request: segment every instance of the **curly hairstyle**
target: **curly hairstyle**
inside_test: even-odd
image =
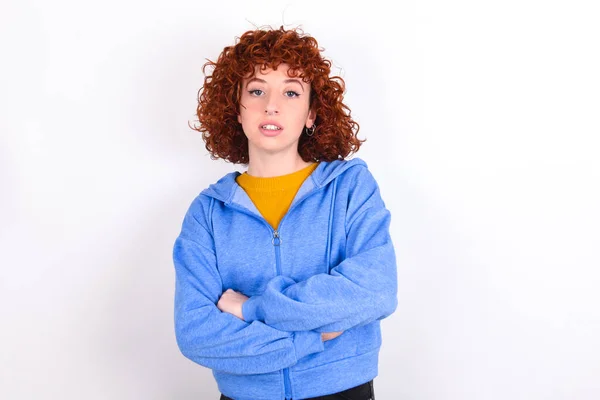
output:
[[[242,80],[254,75],[255,67],[277,69],[278,65],[283,63],[289,65],[288,75],[299,77],[311,85],[310,108],[316,112],[315,130],[313,135],[301,134],[297,150],[304,161],[331,161],[344,158],[357,151],[365,140],[358,139],[359,124],[350,117],[351,110],[342,102],[345,89],[345,81],[339,76],[330,77],[331,62],[321,56],[317,41],[312,37],[306,35],[299,29],[285,30],[282,25],[277,31],[273,29],[248,31],[238,38],[234,46],[225,47],[216,63],[210,60],[203,65],[204,85],[199,91],[197,113],[199,126],[190,127],[201,133],[212,159],[220,158],[235,164],[249,164],[248,141],[237,118],[239,111]],[[211,76],[206,74],[207,67],[213,67]]]

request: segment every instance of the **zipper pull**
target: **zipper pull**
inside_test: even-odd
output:
[[[273,233],[272,244],[275,246],[279,246],[281,243],[281,239],[277,230],[276,229]]]

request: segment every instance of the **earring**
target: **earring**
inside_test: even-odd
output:
[[[314,132],[316,128],[316,124],[313,124],[311,128],[306,128],[306,135],[309,136],[313,136]]]

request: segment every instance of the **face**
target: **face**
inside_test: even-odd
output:
[[[289,67],[285,64],[280,64],[276,70],[268,69],[261,72],[260,65],[256,67],[254,76],[243,80],[241,89],[240,108],[238,119],[248,140],[250,160],[254,156],[279,153],[286,154],[297,154],[299,139],[304,127],[312,127],[316,118],[315,113],[309,110],[310,85],[298,77],[291,77],[287,74]]]

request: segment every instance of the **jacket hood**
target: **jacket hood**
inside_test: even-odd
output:
[[[360,158],[357,157],[350,160],[321,161],[317,167],[301,186],[298,193],[297,198],[310,191],[324,186],[351,167],[359,165],[366,166],[366,162]],[[236,194],[238,188],[242,188],[236,182],[236,177],[242,174],[238,170],[227,174],[204,190],[200,194],[212,197],[226,204],[233,202],[240,196]]]

